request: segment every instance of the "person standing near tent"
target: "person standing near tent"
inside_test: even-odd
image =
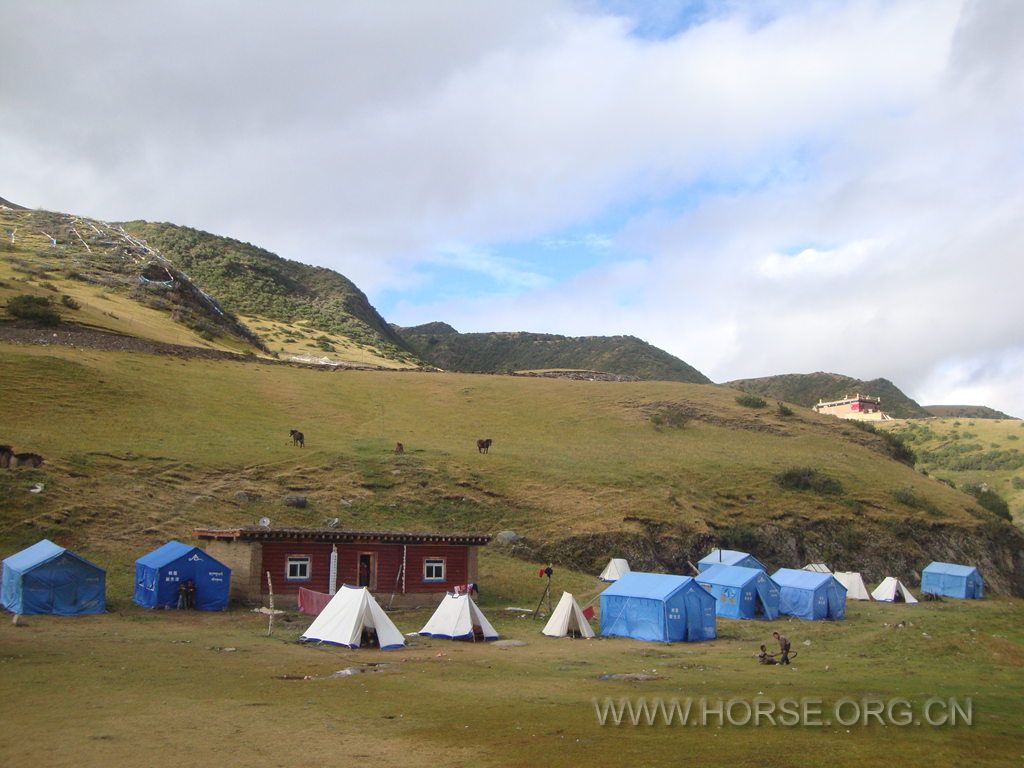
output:
[[[187,582],[179,582],[177,609],[186,609],[188,606],[188,597]]]
[[[185,581],[186,589],[186,608],[190,610],[195,610],[196,590],[195,582],[190,579]]]
[[[785,665],[790,663],[789,655],[791,646],[789,639],[785,636],[776,631],[777,632],[773,632],[773,637],[779,642],[780,650],[780,657],[779,664]]]

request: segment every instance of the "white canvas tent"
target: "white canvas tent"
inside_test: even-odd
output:
[[[612,582],[616,581],[624,575],[630,572],[630,567],[627,561],[621,558],[612,558],[602,572],[599,577],[603,581]]]
[[[498,639],[499,635],[468,594],[447,594],[419,634],[451,639],[474,638],[479,634],[486,640]]]
[[[847,589],[847,600],[870,600],[871,596],[868,592],[865,584],[859,572],[846,572],[836,571],[833,575],[835,579]]]
[[[831,571],[826,564],[822,563],[811,563],[804,566],[802,570],[813,572],[824,573],[831,573]]]
[[[578,635],[585,638],[594,638],[594,631],[571,593],[563,592],[562,596],[541,633],[553,637],[562,637],[570,635]]]
[[[919,602],[902,583],[901,581],[894,577],[890,577],[885,578],[872,593],[873,598],[878,601],[891,602],[904,602],[908,604],[913,604]]]
[[[376,634],[379,647],[386,650],[405,646],[404,637],[365,587],[352,587],[343,585],[302,636],[302,640],[332,643],[357,648],[361,645],[363,630],[373,630]]]

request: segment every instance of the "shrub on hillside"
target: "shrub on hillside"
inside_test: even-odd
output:
[[[60,322],[60,316],[53,307],[50,298],[23,294],[8,299],[7,308],[8,313],[17,318],[30,321],[45,326],[57,326]]]
[[[983,508],[996,515],[1001,518],[1012,521],[1012,517],[1007,502],[994,491],[984,484],[964,485],[963,490],[973,496]]]
[[[794,411],[789,407],[782,402],[780,400],[777,404],[777,412],[780,417],[789,417],[794,415]]]
[[[76,310],[80,309],[81,305],[78,301],[69,295],[65,294],[61,296],[61,303],[69,309]]]
[[[675,405],[671,405],[663,408],[650,416],[650,420],[657,431],[663,428],[670,428],[679,429],[683,428],[688,424],[690,417],[682,406]]]
[[[1024,477],[1016,476],[1012,478],[1011,484],[1014,489],[1019,490],[1024,489]]]
[[[917,460],[916,452],[909,446],[906,436],[890,430],[878,429],[873,425],[867,422],[850,420],[851,425],[861,430],[877,436],[886,443],[886,452],[890,457],[913,468]]]
[[[745,394],[735,397],[736,403],[742,406],[751,408],[760,409],[767,406],[767,402],[762,398],[758,396],[750,394]]]
[[[842,493],[842,484],[837,480],[810,467],[798,467],[788,469],[775,476],[775,481],[782,489],[810,491],[823,495],[837,495]]]
[[[940,515],[941,511],[931,502],[918,496],[915,490],[912,487],[908,486],[892,492],[896,501],[912,508],[923,510],[934,515]]]

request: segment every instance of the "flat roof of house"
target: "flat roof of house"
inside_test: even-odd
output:
[[[350,530],[326,528],[292,528],[251,526],[227,529],[197,528],[195,532],[199,539],[210,540],[230,540],[251,541],[304,540],[334,542],[347,542],[416,544],[486,545],[491,539],[491,535],[476,533],[447,533]]]

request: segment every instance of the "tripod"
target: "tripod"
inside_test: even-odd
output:
[[[547,601],[548,615],[550,616],[552,612],[551,597],[551,574],[547,574],[547,582],[543,593],[533,614],[533,618],[536,619],[540,609],[545,600]]]

